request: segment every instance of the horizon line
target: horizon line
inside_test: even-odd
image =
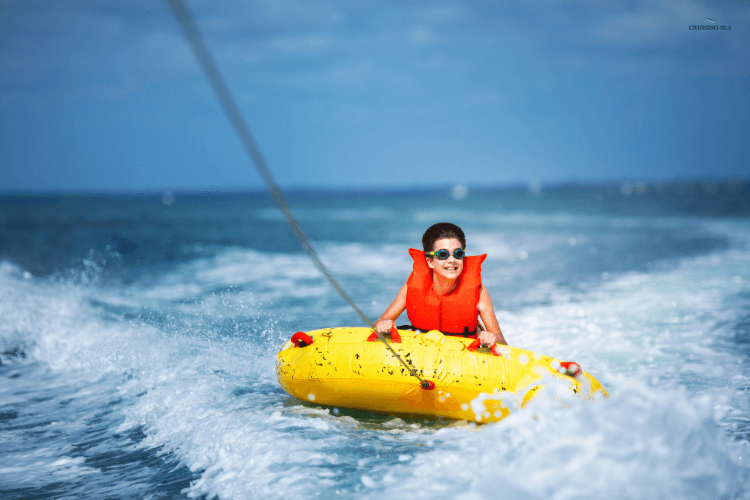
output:
[[[652,187],[677,185],[714,183],[723,184],[746,183],[750,182],[750,177],[696,177],[677,179],[645,179],[627,178],[604,180],[568,180],[546,181],[541,180],[500,182],[492,184],[466,183],[444,183],[398,186],[379,185],[375,186],[309,185],[286,186],[283,191],[289,193],[341,192],[429,192],[451,190],[461,185],[468,190],[480,191],[503,190],[524,190],[532,192],[538,192],[569,187],[620,187],[628,183],[634,186]],[[260,184],[256,186],[199,186],[138,188],[126,189],[94,188],[61,188],[57,189],[37,188],[0,189],[0,195],[112,195],[116,196],[151,195],[164,195],[165,193],[195,195],[228,194],[271,194],[264,185]]]

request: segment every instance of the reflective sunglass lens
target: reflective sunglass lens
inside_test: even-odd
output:
[[[452,253],[445,249],[442,249],[436,252],[431,252],[431,255],[436,256],[440,260],[444,260],[448,259],[451,254]],[[456,249],[453,253],[454,258],[458,259],[462,259],[466,252],[462,249]]]

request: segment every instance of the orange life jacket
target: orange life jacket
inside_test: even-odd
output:
[[[413,271],[407,282],[407,295],[406,302],[407,314],[412,326],[421,330],[438,330],[444,333],[461,334],[474,334],[477,328],[478,305],[481,286],[481,266],[487,255],[463,257],[463,269],[458,286],[449,294],[441,296],[433,291],[433,273],[426,262],[424,252],[414,249],[408,249],[414,261]]]

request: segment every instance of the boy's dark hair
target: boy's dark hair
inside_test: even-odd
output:
[[[465,236],[461,228],[454,224],[446,222],[442,222],[433,225],[426,230],[422,238],[424,252],[428,254],[432,251],[435,241],[445,238],[455,238],[459,240],[463,249],[466,249],[466,243]]]

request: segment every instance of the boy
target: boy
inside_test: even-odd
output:
[[[458,226],[450,223],[438,223],[427,229],[422,238],[424,252],[413,249],[408,250],[414,261],[413,271],[394,301],[374,324],[374,328],[380,333],[388,333],[396,320],[405,309],[413,327],[422,330],[438,330],[447,335],[477,336],[483,345],[501,344],[507,345],[499,326],[489,294],[481,282],[481,265],[487,255],[467,257],[464,251],[466,244],[464,233]],[[480,315],[486,329],[481,329],[476,316]]]

